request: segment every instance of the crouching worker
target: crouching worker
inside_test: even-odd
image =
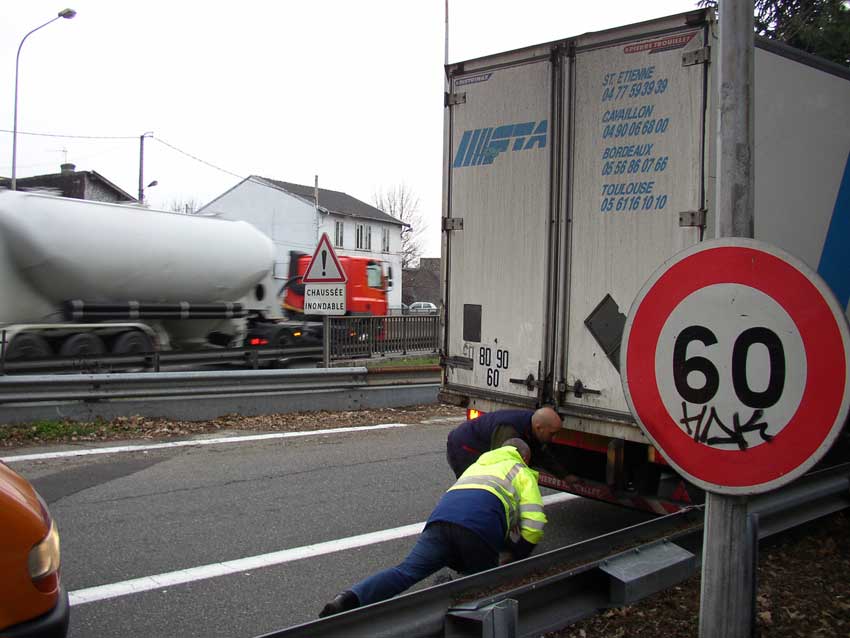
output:
[[[319,616],[324,617],[393,597],[446,566],[463,574],[470,574],[496,567],[500,562],[500,553],[508,554],[508,561],[526,558],[542,538],[546,519],[537,480],[537,472],[527,466],[532,452],[522,439],[513,438],[506,441],[502,447],[482,454],[441,498],[408,556],[397,566],[374,574],[338,595],[322,609]]]

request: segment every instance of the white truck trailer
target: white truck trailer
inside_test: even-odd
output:
[[[448,91],[445,102],[442,242],[443,312],[441,401],[484,412],[507,407],[554,406],[564,418],[564,428],[550,449],[573,476],[540,475],[542,484],[595,498],[663,513],[699,501],[703,495],[679,478],[631,419],[619,373],[619,353],[625,320],[636,294],[654,271],[672,254],[715,235],[714,209],[717,84],[715,53],[719,27],[710,11],[701,10],[447,65]],[[850,296],[850,157],[850,70],[759,38],[755,51],[755,237],[795,254],[824,278],[845,310]]]
[[[62,356],[139,353],[160,350],[190,350],[247,345],[252,338],[273,346],[281,312],[272,278],[273,250],[270,238],[246,223],[25,192],[0,191],[0,329],[4,335],[3,354],[6,360],[41,359]]]

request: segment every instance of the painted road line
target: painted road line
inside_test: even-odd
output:
[[[409,525],[280,551],[196,567],[72,591],[69,596],[71,606],[75,606],[207,579],[239,573],[315,557],[415,535],[423,529],[424,521]],[[552,505],[580,497],[571,494],[559,493],[543,497],[544,505]]]
[[[195,439],[153,444],[135,445],[83,449],[0,457],[0,461],[10,464],[17,462],[96,455],[146,451],[171,448],[202,446],[290,438],[313,436],[337,433],[347,433],[374,430],[410,427],[412,424],[393,423],[375,425],[325,429],[308,431],[276,433],[203,439]]]

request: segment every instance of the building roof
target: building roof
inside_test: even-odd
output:
[[[374,207],[343,192],[319,188],[318,191],[319,207],[331,213],[346,216],[368,219],[403,226],[403,222]],[[314,203],[314,187],[285,182],[257,176],[251,176],[251,178],[287,192],[311,203]]]
[[[98,183],[103,188],[115,196],[115,201],[135,202],[137,199],[95,171],[76,171],[72,164],[63,165],[63,171],[59,173],[33,176],[22,178],[16,178],[16,187],[20,190],[47,189],[54,189],[60,192],[62,196],[81,199],[86,199],[86,183]],[[11,183],[11,178],[0,178],[0,186],[9,187]]]

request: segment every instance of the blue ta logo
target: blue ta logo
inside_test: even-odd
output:
[[[547,138],[548,120],[542,120],[538,123],[528,122],[464,131],[453,162],[453,168],[492,164],[500,153],[508,151],[510,146],[513,152],[527,150],[533,148],[545,148]]]

